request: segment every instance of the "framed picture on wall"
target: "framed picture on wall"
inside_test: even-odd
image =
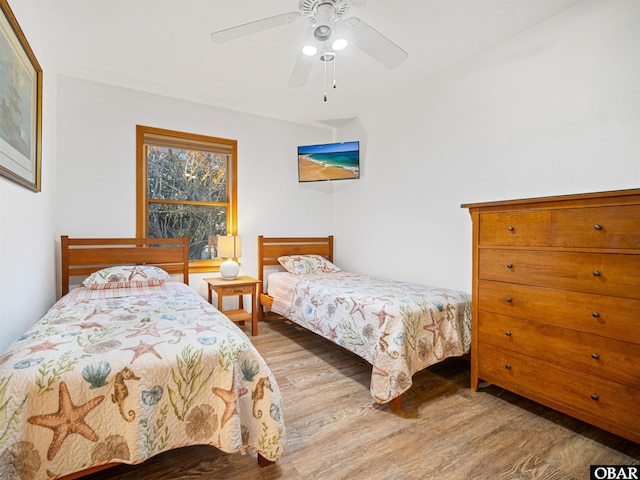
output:
[[[41,140],[42,118],[42,71],[21,29],[6,0],[0,0],[0,96],[0,174],[36,192],[41,190]]]

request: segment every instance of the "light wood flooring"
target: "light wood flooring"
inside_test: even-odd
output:
[[[92,480],[175,479],[236,479],[249,480],[290,479],[294,480],[371,479],[528,479],[589,480],[589,464],[640,464],[640,446],[493,386],[489,386],[475,393],[469,389],[469,365],[467,359],[450,359],[415,375],[413,388],[405,395],[403,412],[395,414],[372,402],[369,392],[370,365],[334,344],[277,317],[271,317],[260,323],[260,336],[250,337],[270,365],[279,384],[284,401],[283,409],[287,433],[287,446],[283,459],[265,468],[258,467],[255,453],[226,454],[207,446],[185,448],[159,455],[138,466],[120,466],[86,477]]]

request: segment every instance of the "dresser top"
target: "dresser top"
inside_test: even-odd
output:
[[[473,203],[462,204],[460,208],[478,209],[494,207],[513,207],[517,206],[542,208],[549,207],[564,207],[581,206],[586,200],[592,206],[602,205],[625,204],[636,204],[640,203],[640,189],[633,189],[575,194],[519,199]]]

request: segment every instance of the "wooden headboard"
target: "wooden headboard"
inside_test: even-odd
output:
[[[171,274],[182,274],[184,283],[189,284],[189,237],[155,239],[157,238],[71,238],[62,235],[61,240],[62,296],[69,292],[70,277],[77,276],[87,276],[94,272],[106,267],[118,265],[156,265]]]
[[[258,274],[261,285],[265,286],[265,267],[279,265],[277,258],[281,256],[290,255],[307,255],[314,254],[323,256],[333,263],[333,236],[321,237],[268,237],[258,236]],[[260,303],[265,306],[271,307],[272,302],[272,298],[261,292],[260,299]]]

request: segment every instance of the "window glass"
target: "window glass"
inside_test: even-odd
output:
[[[147,153],[148,187],[147,195],[149,199],[186,200],[213,202],[227,202],[227,166],[231,158],[227,155],[192,150],[150,146]]]
[[[191,271],[217,271],[222,260],[216,256],[215,235],[236,234],[236,141],[198,135],[138,126],[137,131],[138,184],[137,219],[137,235],[153,238],[176,238],[189,235],[190,250],[189,255]]]

